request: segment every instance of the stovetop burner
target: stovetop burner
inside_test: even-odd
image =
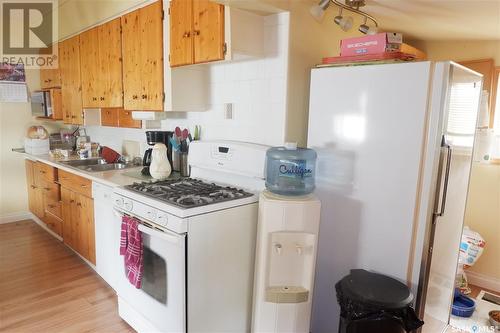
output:
[[[125,186],[125,188],[138,193],[184,208],[190,208],[248,197],[254,195],[239,189],[232,187],[224,187],[213,183],[209,184],[197,179],[184,178],[182,179],[175,179],[152,182],[143,182]]]

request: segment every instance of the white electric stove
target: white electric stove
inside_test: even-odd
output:
[[[266,146],[239,142],[223,141],[197,141],[190,144],[189,161],[191,168],[191,178],[181,178],[149,183],[138,183],[115,189],[114,198],[114,207],[117,217],[115,223],[120,223],[123,214],[136,217],[140,223],[139,229],[143,234],[144,266],[142,286],[140,290],[129,284],[123,272],[117,289],[120,316],[139,332],[248,332],[250,328],[256,227],[257,228],[258,193],[264,188]]]

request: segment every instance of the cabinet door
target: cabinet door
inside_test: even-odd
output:
[[[36,186],[34,176],[34,168],[35,162],[34,162],[30,160],[25,160],[26,181],[27,183],[28,196],[29,210],[33,213],[35,214],[36,204]]]
[[[163,16],[162,1],[158,1],[150,5],[140,9],[140,15],[141,67],[141,74],[143,78],[141,89],[141,110],[163,111],[163,76],[164,72],[163,63]]]
[[[193,0],[194,52],[194,63],[200,63],[225,59],[224,58],[224,6],[208,0]]]
[[[102,83],[100,87],[101,90],[99,94],[100,104],[101,107],[121,107],[123,103],[122,66],[121,33],[121,28],[120,17],[98,27],[100,70]]]
[[[63,120],[62,102],[62,98],[61,89],[59,88],[55,88],[50,90],[50,93],[52,105],[53,114],[52,115],[52,119],[57,120]]]
[[[94,219],[93,200],[85,196],[79,194],[75,194],[75,199],[79,218],[77,222],[77,230],[78,237],[77,244],[77,251],[85,258],[91,262],[95,264],[95,242]]]
[[[121,109],[118,109],[118,126],[120,127],[133,128],[142,128],[142,121],[140,120],[136,120],[132,118],[132,112],[130,111],[125,110]]]
[[[141,77],[141,53],[139,11],[139,9],[121,17],[122,29],[122,43],[123,65],[123,77],[124,105],[125,109],[132,110],[141,110],[141,100],[139,99],[141,94],[141,83],[144,78]]]
[[[119,126],[118,115],[118,114],[121,109],[117,108],[102,108],[101,111],[101,126],[119,127],[117,126]]]
[[[193,45],[193,0],[172,0],[170,3],[170,66],[172,67],[193,64]]]
[[[124,107],[127,110],[138,110],[163,111],[163,33],[162,10],[162,1],[156,2],[126,15],[122,16],[122,39],[123,73]]]
[[[82,99],[82,107],[95,108],[100,107],[100,96],[103,90],[103,83],[105,72],[101,70],[98,37],[98,28],[96,27],[80,34],[80,60],[81,66],[84,70],[81,71]]]
[[[61,80],[62,107],[63,113],[63,119],[65,123],[76,124],[83,124],[82,104],[81,93],[80,61],[79,42],[79,35],[78,35],[60,43],[60,47],[59,54],[60,54],[59,65]]]
[[[61,82],[60,77],[59,68],[54,68],[56,69],[40,69],[40,83],[41,89],[47,89],[51,88],[60,87],[61,86]],[[58,44],[55,44],[51,47],[58,47]]]
[[[73,222],[76,208],[74,197],[74,193],[70,190],[64,187],[61,187],[62,216],[63,224],[62,230],[63,238],[64,243],[76,250],[75,241],[76,230]]]

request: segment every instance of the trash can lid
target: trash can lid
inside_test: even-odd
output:
[[[361,269],[354,269],[339,282],[343,293],[348,297],[355,301],[380,307],[390,309],[398,309],[407,307],[413,300],[413,295],[408,287],[404,284],[393,278],[380,274],[374,273]]]

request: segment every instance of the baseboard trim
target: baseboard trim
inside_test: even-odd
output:
[[[17,212],[6,214],[0,216],[0,224],[11,223],[24,220],[33,219],[34,215],[31,212],[27,211],[20,211],[22,212]]]
[[[500,292],[500,279],[482,274],[475,272],[466,270],[465,272],[467,276],[468,282],[468,283],[487,289],[498,292]]]
[[[45,223],[37,217],[33,215],[31,219],[46,231],[52,236],[58,240],[63,242],[63,238],[55,233],[47,227]]]

